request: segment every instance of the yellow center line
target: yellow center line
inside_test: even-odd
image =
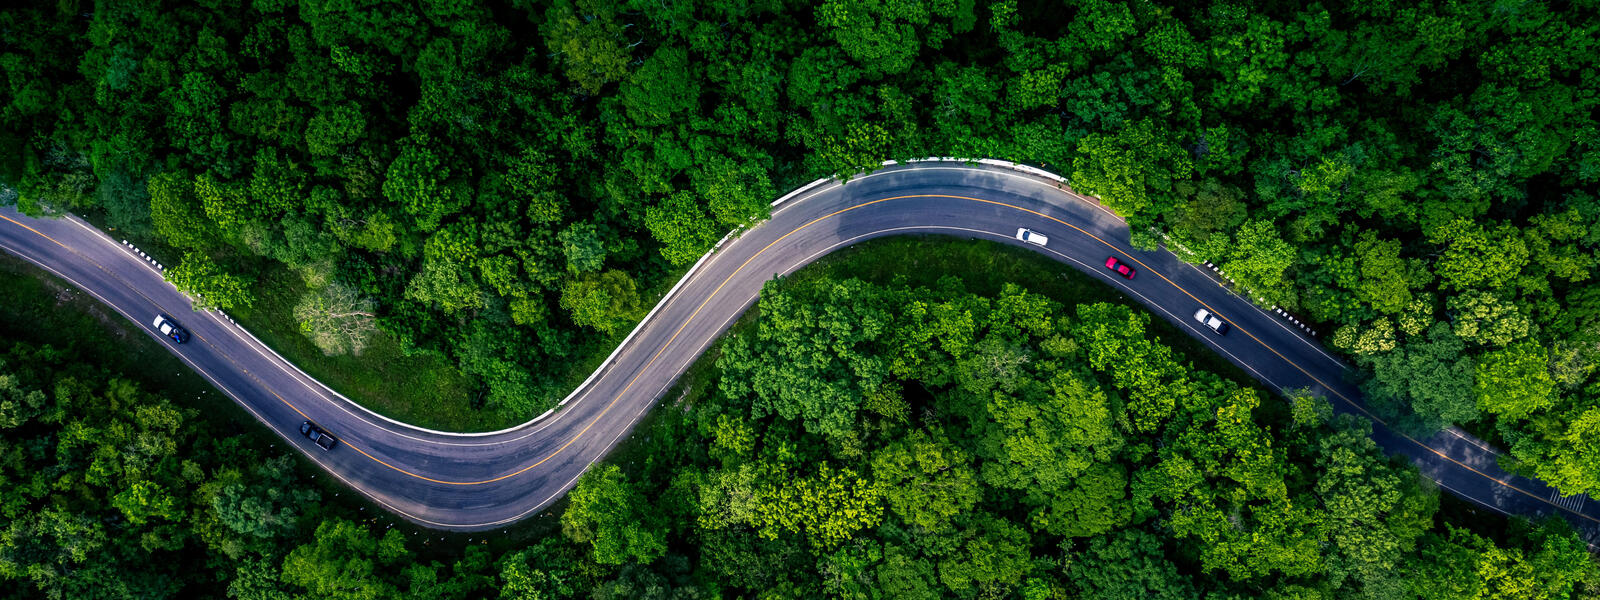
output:
[[[479,485],[501,481],[528,471],[541,465],[559,455],[583,436],[608,413],[627,392],[637,383],[639,379],[700,313],[709,302],[751,262],[775,245],[792,235],[818,222],[849,211],[886,201],[917,196],[902,196],[877,200],[839,210],[810,221],[774,240],[752,255],[717,286],[658,350],[644,366],[638,369],[625,387],[613,397],[599,413],[575,435],[559,448],[543,459],[512,472],[491,479],[475,481],[446,481],[419,475],[389,464],[357,448],[351,448],[382,465],[416,478],[445,485]]]
[[[755,259],[786,238],[817,223],[845,213],[888,201],[919,198],[942,198],[962,200],[1004,207],[1027,213],[1062,224],[1121,253],[1215,314],[1214,309],[1183,287],[1115,245],[1069,222],[1044,213],[1003,202],[963,196],[939,194],[915,194],[883,198],[844,208],[811,220],[786,233],[754,253],[717,286],[634,376],[624,388],[581,430],[551,454],[536,462],[501,476],[477,481],[450,481],[427,477],[388,463],[345,441],[345,445],[371,460],[400,473],[422,480],[444,485],[463,486],[489,484],[517,476],[541,465],[561,454],[582,437],[609,412],[718,293]],[[1373,421],[1388,427],[1397,435],[1468,471],[1541,502],[1600,524],[1600,519],[1569,509],[1454,459],[1443,452],[1393,428],[1387,422],[1333,388],[1246,330],[1225,317],[1219,316],[1279,358]],[[61,242],[16,220],[0,215],[0,219],[4,219],[63,247],[109,273],[107,269]],[[309,416],[278,394],[231,358],[223,355],[286,406],[308,420]]]
[[[58,245],[65,249],[72,250],[69,246],[27,225],[0,214],[0,218],[14,224]]]
[[[0,214],[0,218],[54,243],[115,279],[125,284],[128,289],[159,309],[159,304],[139,290],[133,285],[103,265],[64,243],[27,225]],[[205,337],[195,332],[190,332],[196,339],[217,351],[217,354],[228,360],[236,369],[259,383],[261,388],[266,390],[289,408],[304,418],[310,420],[309,416],[296,406],[280,396],[274,391],[262,380],[240,364],[219,347],[207,341]]]
[[[1487,479],[1539,501],[1596,523],[1600,523],[1600,519],[1567,508],[1563,506],[1461,462],[1397,429],[1384,420],[1344,395],[1243,328],[1217,313],[1214,309],[1180,285],[1150,267],[1126,251],[1079,227],[1063,220],[1040,212],[997,201],[957,196],[935,196],[955,198],[1008,207],[1051,220],[1071,228],[1123,254],[1150,272],[1156,275],[1243,333],[1288,364],[1373,421],[1388,427],[1390,431],[1446,460]]]

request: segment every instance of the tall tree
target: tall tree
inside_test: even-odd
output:
[[[571,493],[569,508],[561,515],[562,529],[568,538],[577,543],[591,546],[592,558],[600,564],[617,565],[632,562],[648,565],[666,552],[665,528],[660,514],[648,510],[640,492],[615,465],[594,468],[584,475]]]

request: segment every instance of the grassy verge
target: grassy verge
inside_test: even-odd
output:
[[[256,303],[253,307],[232,309],[227,312],[269,347],[324,384],[365,407],[387,417],[418,426],[447,431],[470,432],[498,430],[524,423],[536,414],[510,415],[483,409],[472,397],[482,387],[445,357],[434,355],[405,356],[396,339],[380,331],[360,356],[326,356],[301,334],[292,312],[305,288],[302,280],[288,268],[266,261],[259,261],[267,270],[257,273]],[[631,325],[621,333],[592,346],[588,353],[570,360],[558,375],[569,392],[589,376],[632,329]],[[92,212],[82,216],[99,228],[134,241],[138,247],[173,263],[180,254],[154,237],[111,227],[104,215]],[[653,307],[688,270],[687,266],[676,268],[641,293],[645,308]],[[548,405],[553,408],[561,397],[548,398]]]
[[[223,435],[245,435],[252,445],[262,448],[274,447],[282,440],[168,351],[161,342],[146,335],[140,325],[131,322],[83,291],[9,254],[0,252],[0,338],[55,347],[119,376],[139,381],[143,388],[171,399],[175,404],[197,410],[196,419],[207,423],[207,429]],[[331,477],[327,477],[300,452],[292,452],[302,477],[322,492],[326,506],[342,517],[363,522],[374,528],[397,527],[410,538],[410,549],[428,556],[453,557],[466,545],[486,544],[490,536],[483,534],[451,534],[420,528],[387,512]],[[509,528],[511,544],[528,543],[559,530],[556,516],[565,503],[557,503],[556,508]]]
[[[484,431],[505,427],[498,415],[474,407],[470,393],[476,386],[449,361],[436,354],[405,356],[396,338],[381,332],[376,334],[367,348],[359,355],[326,356],[299,331],[293,310],[305,288],[298,275],[282,267],[272,267],[258,280],[256,301],[252,307],[232,309],[229,313],[266,344],[316,379],[366,407],[388,417],[422,427],[452,431]]]
[[[365,407],[390,418],[426,428],[465,432],[494,430],[516,424],[495,413],[473,407],[472,393],[478,386],[444,357],[434,355],[404,356],[397,339],[380,331],[360,356],[326,356],[301,334],[292,309],[305,289],[302,279],[284,266],[268,261],[259,261],[268,268],[255,274],[259,278],[254,288],[256,303],[254,307],[230,309],[227,313],[283,357],[324,384]],[[135,245],[170,264],[176,263],[181,253],[145,231],[117,230],[99,211],[90,211],[80,216],[115,237],[130,239]]]
[[[229,398],[219,392],[137,325],[83,291],[8,253],[0,253],[0,317],[0,337],[37,345],[50,345],[81,357],[86,362],[105,367],[110,372],[134,377],[173,400],[198,409],[210,418],[235,429],[255,422]]]
[[[474,386],[446,360],[434,355],[403,357],[395,340],[383,334],[360,356],[324,357],[296,328],[291,311],[304,286],[294,274],[280,268],[262,281],[257,306],[232,312],[262,340],[316,378],[380,414],[420,426],[455,431],[481,431],[513,426],[529,416],[512,417],[474,407],[468,392]],[[1004,284],[1013,281],[1071,307],[1083,302],[1111,301],[1145,310],[1130,298],[1092,277],[1026,250],[988,242],[937,236],[901,236],[870,241],[826,256],[790,277],[797,279],[852,276],[884,285],[901,278],[909,284],[933,286],[942,275],[957,275],[974,293],[997,295]],[[1189,356],[1197,366],[1239,381],[1251,382],[1244,372],[1162,319],[1153,319],[1151,329],[1162,341]],[[592,354],[572,362],[563,379],[573,389],[593,371],[622,339],[620,335],[596,347]],[[681,271],[665,278],[645,293],[645,306],[653,306],[682,275]],[[684,381],[694,386],[693,372]]]

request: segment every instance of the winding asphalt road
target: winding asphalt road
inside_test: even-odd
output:
[[[420,429],[377,416],[314,381],[218,312],[191,312],[191,301],[163,280],[154,265],[78,218],[34,219],[0,207],[0,247],[68,280],[148,330],[155,313],[169,313],[193,333],[189,344],[177,345],[151,331],[177,356],[334,476],[400,516],[430,528],[471,532],[499,527],[539,511],[566,492],[586,468],[602,458],[691,364],[756,298],[763,284],[836,249],[871,238],[903,234],[941,234],[1023,245],[1106,281],[1197,338],[1273,389],[1308,387],[1328,397],[1336,409],[1374,420],[1374,439],[1390,453],[1406,456],[1428,477],[1453,494],[1500,513],[1529,516],[1559,514],[1571,521],[1591,544],[1600,541],[1600,507],[1584,498],[1561,498],[1543,483],[1507,474],[1495,464],[1496,450],[1456,429],[1418,440],[1395,431],[1365,411],[1359,391],[1344,380],[1348,368],[1297,327],[1227,291],[1213,275],[1165,253],[1131,250],[1126,223],[1093,201],[1070,193],[1057,180],[1005,166],[931,161],[892,166],[843,184],[821,181],[780,200],[770,219],[724,241],[686,276],[605,364],[556,411],[509,430],[480,434],[460,434]],[[297,432],[304,420],[315,421],[342,441],[333,451],[321,451]],[[1200,327],[1190,316],[1204,306],[1234,325],[1225,338]],[[1111,275],[1102,265],[1110,254],[1132,261],[1140,273],[1132,282]],[[1012,237],[1019,226],[1049,235],[1048,247],[1026,246]]]

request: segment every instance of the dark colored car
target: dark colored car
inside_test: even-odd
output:
[[[317,445],[324,450],[331,450],[337,443],[336,439],[309,421],[305,421],[300,427],[300,432]]]
[[[189,333],[168,316],[164,314],[158,314],[153,323],[154,328],[160,333],[178,343],[185,343],[189,338]]]
[[[1136,270],[1121,262],[1115,257],[1108,257],[1105,263],[1106,267],[1114,272],[1127,279],[1134,279]]]

